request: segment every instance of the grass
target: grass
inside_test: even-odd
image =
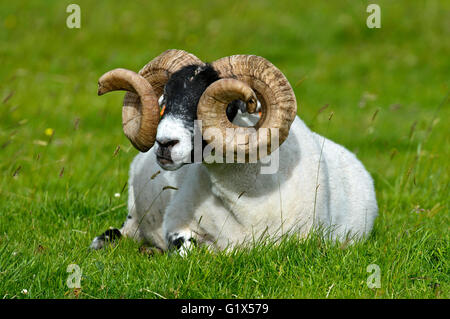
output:
[[[82,29],[69,29],[65,26],[67,1],[11,1],[0,4],[0,200],[0,298],[401,298],[449,298],[449,131],[450,9],[449,1],[377,1],[381,8],[382,29],[369,29],[365,26],[367,1],[282,2],[264,1],[164,2],[160,1],[96,2],[80,0]],[[380,213],[369,241],[349,247],[331,244],[314,235],[302,242],[288,237],[278,247],[258,246],[249,251],[237,250],[230,255],[198,249],[186,258],[170,255],[148,258],[138,252],[138,244],[127,239],[104,251],[87,250],[91,239],[110,226],[120,226],[126,215],[126,184],[129,164],[136,153],[122,133],[120,115],[121,93],[96,97],[96,86],[99,76],[112,68],[121,67],[137,70],[152,58],[168,48],[182,48],[207,61],[237,53],[262,55],[284,71],[294,88],[299,104],[299,115],[311,128],[354,151],[374,177]],[[81,291],[67,288],[67,265],[77,263],[82,269]],[[378,264],[381,272],[381,288],[367,288],[369,264]]]

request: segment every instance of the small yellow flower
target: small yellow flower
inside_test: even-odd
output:
[[[52,128],[49,128],[45,129],[45,135],[50,136],[52,136],[54,134],[54,130]]]

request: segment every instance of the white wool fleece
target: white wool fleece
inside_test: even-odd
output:
[[[252,243],[263,236],[274,237],[287,233],[305,235],[315,226],[319,225],[327,229],[332,239],[345,240],[349,235],[352,240],[365,238],[371,232],[378,209],[372,178],[355,155],[343,147],[309,130],[300,118],[296,117],[291,127],[289,136],[279,149],[279,168],[276,174],[266,175],[260,173],[261,163],[245,164],[210,164],[196,163],[185,165],[175,171],[162,170],[157,163],[153,147],[146,153],[139,153],[131,164],[129,182],[128,217],[121,231],[123,235],[146,241],[165,250],[182,241],[181,252],[185,251],[195,242],[217,249],[226,249],[230,247]]]

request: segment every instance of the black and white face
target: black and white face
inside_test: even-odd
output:
[[[165,106],[164,113],[157,128],[156,145],[156,150],[157,162],[163,169],[170,170],[175,170],[187,163],[191,162],[193,150],[194,122],[197,117],[197,104],[202,94],[209,85],[218,79],[218,75],[211,66],[205,65],[192,65],[183,68],[177,72],[173,74],[165,86],[161,104]]]
[[[203,65],[193,65],[185,67],[173,74],[165,86],[161,104],[165,105],[164,113],[158,125],[156,138],[155,149],[158,164],[165,170],[176,170],[185,164],[193,162],[194,148],[194,122],[197,118],[197,106],[200,98],[203,93],[210,84],[219,79],[219,76],[212,66],[207,64]],[[227,107],[227,116],[231,122],[236,115],[239,108],[242,108],[240,101],[234,101]]]

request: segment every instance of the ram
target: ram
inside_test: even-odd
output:
[[[148,63],[139,73],[123,69],[116,69],[106,73],[99,80],[98,95],[117,90],[126,90],[122,112],[123,129],[132,144],[140,151],[131,164],[129,176],[128,215],[121,229],[110,229],[93,240],[91,247],[97,249],[121,236],[130,237],[164,251],[175,249],[184,255],[195,243],[221,250],[270,238],[277,240],[284,234],[306,235],[314,229],[326,230],[326,235],[333,239],[353,241],[366,238],[372,228],[378,210],[372,178],[358,159],[347,149],[311,131],[297,115],[297,102],[291,86],[281,71],[264,58],[252,55],[238,55],[222,58],[210,64],[204,63],[193,55],[181,50],[168,50]],[[208,146],[212,157],[224,157],[211,163],[205,154]],[[275,170],[269,174],[263,170],[270,163],[276,163]],[[206,133],[212,129],[223,133],[223,139]],[[197,121],[201,121],[200,140],[198,134]],[[160,105],[164,106],[164,114],[160,116]],[[233,129],[234,136],[225,135]],[[262,115],[257,115],[258,104]]]

